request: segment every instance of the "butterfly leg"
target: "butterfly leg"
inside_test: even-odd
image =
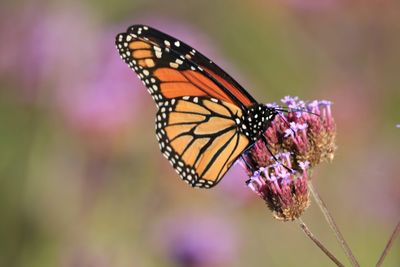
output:
[[[244,155],[246,152],[244,152],[241,156],[242,161],[243,161],[248,169],[249,169],[253,174],[255,170],[251,163],[250,164]]]
[[[292,128],[286,118],[279,113],[278,112],[279,117],[283,120],[287,127],[292,131],[294,136],[296,136],[296,131],[293,129]]]
[[[281,165],[287,170],[291,173],[293,172],[293,170],[285,165],[286,164],[281,163],[272,152],[269,147],[269,145],[268,141],[264,135],[261,136],[261,137],[268,151],[274,160]]]

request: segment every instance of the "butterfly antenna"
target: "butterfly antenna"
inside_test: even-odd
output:
[[[287,113],[294,112],[303,112],[314,115],[320,117],[320,114],[315,113],[307,110],[305,109],[299,108],[301,109],[296,109],[284,107],[280,108],[274,108],[275,110]]]

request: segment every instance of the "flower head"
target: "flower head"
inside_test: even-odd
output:
[[[336,130],[331,111],[331,102],[325,100],[319,101],[315,100],[308,103],[300,100],[296,97],[285,97],[281,101],[289,107],[289,112],[285,113],[280,113],[275,119],[265,133],[266,138],[273,154],[279,153],[287,151],[292,152],[295,158],[294,167],[298,167],[298,162],[307,160],[312,168],[323,161],[331,161],[334,156],[334,152],[336,148],[335,141]]]
[[[301,162],[300,166],[305,169],[301,172],[287,170],[284,165],[290,165],[290,156],[280,157],[281,162],[265,167],[263,167],[256,171],[254,173],[247,182],[248,187],[263,199],[272,211],[275,218],[284,221],[297,219],[309,205],[309,194],[307,189],[308,173],[307,174],[308,164]]]
[[[331,111],[331,102],[325,100],[321,101],[304,102],[297,97],[286,96],[281,100],[288,108],[288,112],[278,114],[264,133],[264,137],[257,141],[242,157],[241,161],[250,178],[247,182],[249,188],[266,201],[267,205],[273,212],[275,218],[287,221],[297,219],[309,205],[309,193],[307,187],[311,169],[321,162],[333,160],[335,148],[335,125]],[[277,108],[277,104],[267,104],[268,106]]]

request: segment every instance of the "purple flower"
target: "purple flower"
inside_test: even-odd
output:
[[[58,84],[72,81],[88,73],[97,53],[95,42],[100,27],[96,27],[91,12],[86,10],[80,4],[70,5],[66,8],[45,8],[36,4],[26,4],[16,8],[4,9],[0,11],[0,31],[2,35],[2,42],[0,42],[0,76],[4,77],[16,89],[24,93],[22,95],[34,98],[39,90],[54,88]]]
[[[115,50],[113,39],[116,31],[113,29],[103,33],[98,33],[98,42],[92,43],[93,49],[97,54],[97,60],[93,61],[88,69],[84,69],[72,79],[68,82],[66,81],[60,82],[56,92],[58,97],[57,101],[58,107],[69,126],[77,133],[88,141],[100,147],[119,143],[124,135],[128,133],[138,109],[141,104],[137,99],[146,97],[146,91],[143,86],[130,69],[125,66],[115,54]]]
[[[290,165],[290,161],[285,159],[276,164],[263,169],[263,171],[259,170],[255,171],[254,173],[247,182],[248,187],[265,201],[267,205],[272,211],[275,218],[284,221],[297,219],[309,205],[309,194],[307,188],[308,177],[306,164],[300,165],[305,169],[301,172],[293,171],[289,172],[284,166]]]
[[[182,216],[176,216],[160,223],[159,228],[155,230],[154,243],[168,259],[172,261],[172,266],[192,267],[215,266],[228,266],[232,265],[237,247],[236,236],[230,220],[222,220],[221,216],[215,216],[208,214],[201,214],[191,215],[186,213]]]
[[[298,100],[298,97],[285,96],[285,97],[281,99],[281,102],[288,106],[289,108],[296,109],[298,108],[297,104]]]
[[[258,140],[251,149],[242,155],[241,162],[250,178],[247,182],[249,188],[266,201],[267,205],[273,212],[275,218],[286,221],[298,218],[309,205],[309,193],[307,187],[307,183],[310,178],[310,170],[322,161],[330,161],[334,158],[335,144],[335,131],[336,127],[331,113],[331,102],[325,100],[306,103],[297,97],[286,96],[281,101],[288,106],[288,113],[279,113],[264,134],[266,142],[262,139]]]
[[[246,172],[242,165],[244,163],[240,161],[236,161],[236,164],[233,165],[225,175],[224,178],[216,188],[217,191],[221,191],[218,196],[225,198],[229,201],[229,205],[235,205],[233,206],[244,205],[249,201],[253,201],[253,196],[246,186],[242,183],[242,179],[246,176]]]
[[[307,161],[303,162],[299,162],[299,166],[304,172],[309,166],[309,162]]]

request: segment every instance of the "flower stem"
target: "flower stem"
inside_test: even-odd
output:
[[[301,218],[298,218],[298,221],[301,228],[306,235],[323,251],[336,265],[340,267],[344,267],[344,265],[327,249],[312,233],[306,225],[302,220]]]
[[[351,250],[340,231],[337,226],[327,207],[313,186],[311,182],[309,182],[308,185],[309,189],[313,196],[316,202],[323,214],[330,227],[334,233],[341,246],[350,262],[351,262],[352,266],[358,267],[360,266],[358,262],[354,256]]]
[[[400,222],[399,222],[396,227],[387,243],[385,248],[380,257],[376,265],[376,267],[380,267],[382,264],[389,251],[392,246],[394,241],[400,232]]]

